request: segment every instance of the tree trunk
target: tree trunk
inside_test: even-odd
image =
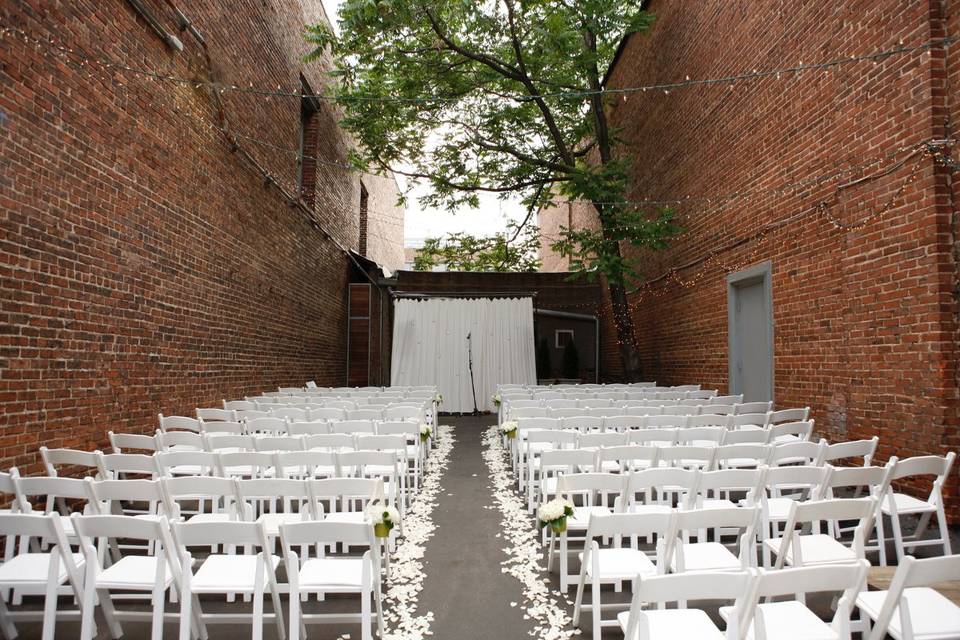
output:
[[[639,353],[636,342],[634,329],[624,285],[616,282],[608,282],[608,287],[619,350],[625,381],[630,382],[640,381],[643,373]]]

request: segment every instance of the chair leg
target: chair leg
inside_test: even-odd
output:
[[[0,633],[2,633],[5,640],[13,640],[17,637],[18,632],[10,617],[8,609],[6,605],[4,593],[0,593]]]
[[[158,589],[153,590],[152,599],[152,615],[151,640],[162,640],[163,636],[164,613],[165,595],[165,589]]]
[[[96,564],[92,562],[88,562],[85,568],[84,589],[81,602],[81,621],[80,640],[93,640],[95,634],[94,619],[96,604],[94,584],[96,579],[97,569]]]
[[[382,605],[382,592],[380,583],[378,579],[374,591],[377,619],[377,635],[382,638],[384,629],[384,621]]]
[[[371,605],[371,599],[372,595],[369,583],[366,583],[361,592],[361,636],[362,640],[372,640]]]
[[[581,568],[575,600],[574,613],[572,624],[575,626],[579,626],[579,619],[582,607],[583,594],[585,585],[585,569],[584,571],[585,564],[581,561]]]
[[[601,585],[596,573],[591,585],[592,591],[591,611],[592,617],[592,636],[593,640],[601,640]]]
[[[56,613],[59,582],[59,568],[60,564],[58,551],[55,547],[51,552],[43,613],[42,640],[54,640],[55,635]]]
[[[251,636],[252,640],[262,640],[263,636],[264,585],[264,570],[263,561],[257,563],[257,568],[255,574],[255,585],[252,597],[253,602],[252,621],[252,634]]]
[[[912,538],[916,542],[921,541],[931,519],[932,512],[928,512],[921,515]],[[910,544],[904,545],[909,548]]]
[[[98,597],[101,610],[107,623],[112,638],[117,639],[123,637],[123,631],[116,614],[116,610],[114,606],[108,590],[102,589],[98,589],[96,593]]]
[[[900,520],[898,513],[894,512],[891,515],[891,524],[893,531],[894,540],[898,563],[903,560],[904,550],[904,546]]]
[[[883,514],[878,509],[875,519],[875,526],[878,544],[878,549],[880,564],[882,566],[887,566],[885,536]]]
[[[943,555],[952,555],[950,536],[950,532],[948,527],[944,509],[943,509],[942,505],[938,506],[937,514],[938,526],[940,537],[943,542]]]

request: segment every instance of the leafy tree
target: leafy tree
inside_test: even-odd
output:
[[[325,25],[311,26],[306,37],[316,48],[310,57],[321,57],[329,50],[337,61],[335,96],[344,111],[343,124],[362,144],[353,157],[359,167],[385,168],[429,183],[431,191],[424,204],[451,208],[478,205],[478,193],[520,194],[530,213],[560,198],[587,201],[597,210],[600,230],[565,228],[553,248],[571,259],[574,270],[591,278],[606,276],[623,363],[628,379],[640,376],[640,364],[627,302],[626,283],[638,275],[621,253],[621,244],[658,248],[676,231],[671,210],[645,210],[629,204],[625,195],[631,156],[617,152],[622,141],[609,121],[608,108],[621,96],[611,94],[601,83],[619,44],[626,35],[647,30],[653,18],[635,0],[347,0],[340,8],[339,38]]]
[[[580,379],[580,365],[578,348],[573,340],[569,340],[564,346],[563,361],[563,374],[566,379]]]
[[[414,261],[414,270],[427,271],[440,264],[446,265],[448,270],[457,271],[489,271],[504,272],[508,271],[531,272],[539,270],[541,263],[538,256],[539,248],[539,240],[535,226],[528,226],[522,229],[515,222],[509,222],[506,232],[484,237],[463,233],[454,233],[442,238],[427,238],[423,246],[416,255]]]
[[[552,369],[551,356],[549,344],[547,337],[542,336],[538,343],[536,353],[536,371],[538,379],[543,380],[550,378],[552,375]]]

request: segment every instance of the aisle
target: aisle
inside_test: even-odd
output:
[[[482,457],[482,440],[485,430],[497,418],[489,416],[441,419],[441,423],[455,425],[457,441],[443,479],[443,487],[433,514],[433,520],[437,527],[436,535],[426,544],[425,569],[427,576],[419,601],[419,611],[431,611],[435,616],[430,628],[435,638],[463,640],[514,639],[527,638],[534,627],[533,621],[524,619],[524,609],[518,604],[511,608],[511,603],[523,603],[520,581],[501,572],[501,563],[508,558],[502,549],[507,543],[497,536],[500,532],[500,512],[485,508],[493,505],[487,468]]]

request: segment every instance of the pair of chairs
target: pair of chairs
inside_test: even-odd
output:
[[[673,572],[729,573],[751,568],[756,563],[755,532],[759,518],[759,509],[733,507],[684,510],[665,509],[640,513],[589,514],[585,550],[580,555],[581,564],[575,602],[574,623],[578,623],[582,610],[590,610],[593,621],[593,638],[599,640],[601,627],[619,624],[616,618],[604,619],[602,613],[606,608],[601,601],[601,585],[612,584],[619,589],[624,582],[636,582],[637,576],[646,577]],[[776,568],[845,565],[865,562],[864,541],[869,533],[876,502],[873,498],[837,499],[794,504],[783,537],[763,540],[777,556]],[[824,523],[842,521],[858,521],[848,546],[820,528]],[[656,538],[655,547],[648,552],[638,546],[641,538]],[[738,554],[734,554],[722,540],[734,532]],[[584,594],[588,583],[591,589],[591,602],[584,605]],[[598,538],[611,541],[610,545],[601,547]],[[698,532],[696,541],[691,540],[692,532]]]
[[[865,560],[843,565],[795,568],[778,571],[752,569],[722,574],[698,572],[681,574],[636,577],[629,611],[619,614],[616,621],[628,640],[671,640],[675,638],[696,638],[700,640],[780,640],[800,638],[830,640],[849,640],[853,607],[858,593],[864,584],[869,565]],[[836,606],[829,621],[825,621],[805,603],[805,595],[818,593],[834,595]],[[725,631],[719,628],[703,608],[689,608],[689,602],[707,600],[733,601],[732,605],[720,607],[718,613],[725,623]],[[676,608],[665,607],[676,602]]]
[[[113,637],[123,636],[122,620],[150,620],[153,640],[162,639],[165,620],[178,619],[180,640],[207,637],[206,624],[244,622],[250,624],[254,640],[262,638],[264,621],[273,620],[279,638],[286,638],[277,568],[284,562],[288,579],[291,639],[300,638],[306,623],[360,621],[363,640],[372,640],[372,626],[383,621],[378,546],[369,523],[303,522],[282,524],[280,530],[284,558],[272,554],[264,522],[170,522],[164,517],[141,518],[126,516],[72,516],[72,527],[80,540],[81,554],[71,552],[59,515],[0,514],[0,534],[19,539],[25,548],[35,539],[55,542],[48,552],[23,552],[0,565],[0,589],[16,589],[45,596],[43,619],[43,640],[54,639],[57,616],[57,596],[60,585],[68,584],[80,606],[81,640],[91,640],[96,633],[95,610],[98,605]],[[300,598],[313,594],[350,593],[361,597],[360,614],[300,614]],[[243,595],[252,599],[251,614],[203,612],[200,597],[214,594]],[[148,555],[125,555],[116,559],[103,552],[106,544],[119,538],[144,543],[152,552]],[[148,593],[152,607],[150,613],[117,609],[112,593]],[[15,620],[29,618],[29,612],[10,612],[0,599],[0,627],[7,638],[16,637]],[[197,547],[224,548],[236,546],[246,551],[243,555],[214,552],[194,558]],[[339,546],[366,548],[361,557],[328,553]],[[164,613],[167,594],[175,595],[180,603],[180,615]],[[272,600],[273,613],[263,611],[267,592]],[[372,615],[371,603],[376,606],[376,616]]]

